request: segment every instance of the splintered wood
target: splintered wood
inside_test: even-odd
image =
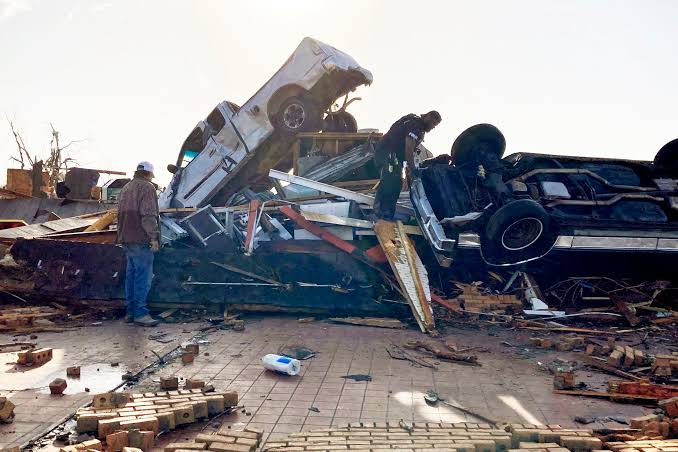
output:
[[[435,327],[432,312],[430,305],[431,296],[427,272],[412,243],[405,231],[402,222],[393,222],[380,220],[374,225],[374,230],[400,286],[413,312],[415,318],[422,332],[430,331]]]

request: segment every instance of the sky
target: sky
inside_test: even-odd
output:
[[[374,83],[353,93],[363,98],[349,107],[360,127],[384,130],[403,114],[437,109],[444,121],[426,137],[425,144],[435,154],[447,153],[457,135],[471,125],[486,121],[499,127],[507,138],[507,153],[528,152],[650,160],[662,145],[678,136],[678,1],[570,0],[381,1],[377,0],[232,0],[0,0],[0,184],[4,183],[6,167],[17,167],[9,158],[17,152],[7,121],[13,120],[32,154],[48,157],[51,123],[60,131],[62,142],[81,139],[66,151],[80,166],[131,172],[142,159],[154,163],[159,184],[166,184],[171,175],[163,169],[175,160],[180,146],[193,127],[224,99],[241,105],[275,72],[305,36],[315,37],[351,55],[374,75]]]

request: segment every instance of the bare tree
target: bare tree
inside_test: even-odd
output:
[[[56,184],[61,180],[62,171],[66,172],[70,163],[77,163],[73,158],[63,158],[61,153],[73,144],[84,141],[85,140],[70,140],[67,144],[62,146],[59,141],[60,137],[60,133],[54,127],[51,122],[50,125],[52,132],[52,138],[50,142],[50,156],[45,163],[45,168],[49,175],[49,185],[56,188]]]
[[[21,134],[17,131],[13,122],[7,118],[17,146],[18,155],[10,158],[21,165],[21,169],[25,169],[27,162],[35,174],[33,174],[34,185],[39,185],[34,188],[34,192],[39,191],[42,184],[42,171],[48,172],[48,186],[54,189],[59,181],[61,181],[70,164],[76,163],[75,159],[68,157],[64,157],[64,151],[73,144],[84,141],[85,140],[72,140],[63,146],[60,142],[60,133],[50,122],[52,137],[50,143],[50,153],[48,158],[44,161],[37,156],[31,157],[29,152],[26,147]]]
[[[21,165],[21,169],[25,169],[25,161],[27,160],[31,167],[34,165],[34,159],[32,159],[19,132],[15,128],[13,121],[12,121],[7,118],[10,128],[15,140],[17,146],[18,152],[18,157],[11,157],[11,159],[17,162]]]

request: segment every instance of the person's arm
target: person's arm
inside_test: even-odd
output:
[[[155,191],[149,183],[149,187],[144,189],[140,197],[139,211],[141,218],[141,225],[149,238],[151,243],[151,247],[154,252],[159,250],[160,234],[158,216],[158,205]]]

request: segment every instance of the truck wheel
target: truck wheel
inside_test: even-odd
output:
[[[678,139],[674,139],[663,146],[657,153],[653,162],[657,168],[671,172],[678,170]]]
[[[500,159],[502,158],[506,147],[506,143],[505,138],[498,128],[490,124],[478,124],[468,128],[459,135],[454,142],[451,149],[451,163],[456,166],[465,166],[473,163],[484,156],[493,155]]]
[[[319,131],[321,126],[322,120],[318,107],[312,101],[297,97],[291,97],[281,104],[278,114],[277,123],[280,128],[285,131],[291,133]]]
[[[484,257],[488,263],[495,265],[510,265],[538,258],[546,254],[552,247],[557,237],[556,229],[549,215],[539,203],[529,199],[522,199],[507,204],[496,211],[490,218],[486,226],[484,234],[481,238],[481,249]]]

